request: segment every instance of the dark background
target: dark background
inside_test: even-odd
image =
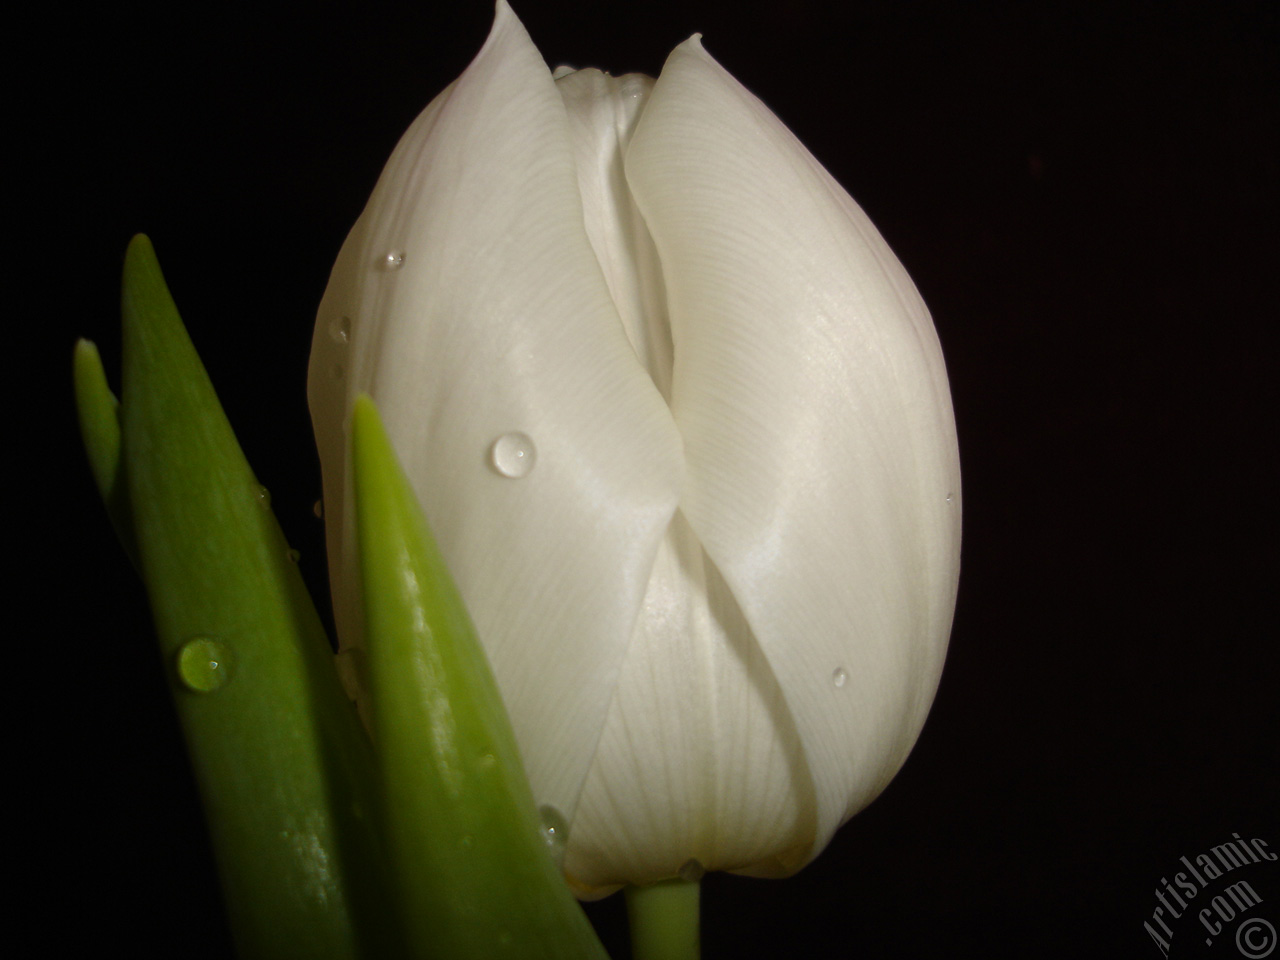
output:
[[[1280,848],[1277,778],[1277,361],[1277,5],[1217,3],[627,3],[522,0],[515,8],[549,62],[657,74],[668,50],[696,30],[715,57],[780,116],[870,214],[931,305],[951,375],[965,481],[964,572],[946,673],[921,741],[897,780],[809,868],[786,882],[710,876],[703,885],[706,957],[848,957],[1158,957],[1145,931],[1159,878],[1237,832]],[[129,236],[149,232],[196,345],[322,606],[326,589],[321,526],[310,513],[320,485],[303,393],[311,324],[332,263],[400,133],[481,46],[492,16],[488,0],[261,6],[113,5],[18,25],[11,41],[32,64],[10,90],[21,172],[10,180],[11,199],[38,212],[16,228],[9,290],[18,297],[19,369],[40,379],[14,396],[12,423],[38,446],[11,470],[24,492],[10,502],[16,519],[42,518],[13,616],[52,588],[42,627],[15,629],[19,784],[41,852],[18,866],[31,900],[20,910],[49,956],[85,935],[135,956],[226,957],[230,948],[196,798],[153,644],[144,594],[115,544],[78,447],[68,371],[75,336],[97,340],[112,376],[119,369],[118,273]],[[591,908],[614,957],[628,956],[619,897]],[[1190,955],[1204,937],[1190,916],[1175,927],[1173,956]],[[1272,865],[1274,892],[1255,912],[1280,925]],[[1237,956],[1228,935],[1205,955]]]

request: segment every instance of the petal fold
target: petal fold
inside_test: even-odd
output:
[[[623,883],[648,883],[676,876],[692,860],[704,869],[778,873],[773,859],[798,847],[806,854],[814,831],[811,780],[797,734],[774,675],[738,603],[682,514],[677,513],[655,563],[640,617],[571,831],[565,869],[583,896],[598,896]]]
[[[672,359],[670,329],[661,264],[647,228],[627,185],[623,159],[633,132],[655,81],[637,73],[616,78],[592,68],[561,75],[556,85],[565,102],[588,235],[631,344],[664,398],[669,400]]]

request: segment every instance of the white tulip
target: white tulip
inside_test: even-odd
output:
[[[563,868],[581,897],[705,868],[776,877],[799,869],[894,777],[917,738],[937,687],[948,641],[959,570],[960,486],[957,446],[944,362],[928,312],[907,274],[862,211],[773,114],[709,56],[696,35],[672,51],[659,78],[549,69],[505,1],[499,0],[491,35],[467,70],[429,105],[400,141],[337,261],[317,319],[308,390],[321,459],[336,619],[344,650],[362,646],[346,431],[353,397],[366,391],[376,402],[477,628],[508,708],[535,797],[571,825]]]

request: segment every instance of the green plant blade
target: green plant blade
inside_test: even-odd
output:
[[[357,526],[366,621],[367,664],[374,736],[384,795],[384,811],[400,909],[414,955],[476,960],[499,958],[605,958],[605,952],[551,857],[503,704],[483,651],[410,486],[402,472],[372,400],[362,395],[353,408],[352,435]]]
[[[136,569],[138,565],[137,553],[126,483],[122,472],[119,403],[109,387],[96,345],[82,338],[76,344],[73,356],[73,382],[81,434],[95,482],[118,538]]]
[[[238,951],[244,958],[321,958],[380,957],[388,952],[377,938],[390,927],[376,914],[381,901],[371,751],[336,677],[327,640],[263,490],[245,460],[165,285],[149,240],[138,235],[126,253],[122,301],[124,349],[121,449],[143,578],[149,592],[158,639],[202,797]],[[89,455],[107,461],[108,440],[92,441]],[[90,411],[104,412],[100,388],[91,388]]]

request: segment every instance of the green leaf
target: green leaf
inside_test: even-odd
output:
[[[476,960],[499,958],[605,958],[605,953],[550,854],[506,713],[483,651],[410,486],[402,472],[372,400],[362,395],[355,403],[352,425],[352,457],[364,607],[371,711],[399,907],[414,955]]]
[[[371,750],[336,677],[327,640],[263,489],[248,466],[174,306],[148,239],[138,235],[127,249],[123,284],[124,370],[119,439],[124,474],[113,473],[105,384],[88,353],[77,352],[77,384],[83,384],[81,407],[91,461],[109,504],[126,481],[141,570],[150,596],[157,634],[203,801],[238,950],[243,957],[376,958],[395,951],[381,939],[393,928],[384,917]]]
[[[73,358],[74,389],[81,434],[95,482],[118,538],[136,569],[138,560],[126,483],[123,477],[121,455],[121,435],[118,401],[109,388],[98,350],[92,342],[82,339],[76,343]]]

